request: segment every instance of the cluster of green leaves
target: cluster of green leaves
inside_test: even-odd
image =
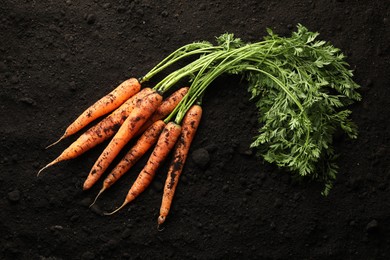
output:
[[[362,99],[356,90],[360,87],[352,79],[353,73],[348,68],[344,55],[336,48],[329,43],[317,39],[318,33],[309,32],[303,25],[298,25],[298,30],[289,38],[280,37],[269,30],[265,40],[274,42],[272,49],[264,62],[257,68],[260,73],[255,70],[248,72],[246,76],[250,84],[249,90],[259,110],[259,120],[262,124],[259,133],[250,147],[258,148],[265,160],[276,164],[302,176],[307,176],[324,181],[325,187],[323,194],[327,195],[336,176],[337,166],[334,161],[335,153],[332,146],[333,136],[337,129],[342,129],[351,138],[357,138],[357,127],[349,118],[351,111],[345,108],[353,102]]]
[[[361,98],[357,91],[359,87],[352,79],[353,75],[341,51],[325,41],[317,39],[319,34],[311,31],[299,24],[296,31],[289,37],[280,37],[268,28],[268,34],[262,42],[246,43],[232,34],[224,34],[216,38],[217,45],[206,42],[193,43],[180,48],[165,59],[143,79],[148,78],[181,59],[195,54],[200,56],[185,66],[171,73],[156,85],[157,90],[163,92],[186,76],[192,82],[189,92],[169,118],[176,116],[175,122],[179,123],[191,105],[199,99],[207,88],[216,78],[225,73],[242,75],[249,83],[249,89],[259,111],[259,120],[261,127],[251,146],[257,149],[266,161],[288,169],[299,176],[309,176],[325,183],[324,195],[328,194],[337,173],[337,166],[334,161],[336,156],[332,146],[333,136],[337,130],[341,129],[351,138],[357,138],[357,126],[349,119],[351,112],[346,107]]]

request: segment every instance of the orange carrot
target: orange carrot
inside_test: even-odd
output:
[[[114,211],[110,213],[104,213],[107,215],[113,214],[118,211],[122,208],[127,204],[132,201],[141,193],[146,189],[151,182],[155,175],[157,170],[162,163],[168,155],[171,150],[175,144],[180,134],[181,130],[181,126],[173,122],[169,122],[166,126],[161,134],[155,147],[148,161],[136,180],[130,189],[123,203],[119,208]]]
[[[106,140],[114,135],[119,128],[139,101],[147,95],[153,92],[153,90],[149,88],[145,88],[129,99],[117,109],[97,124],[89,129],[84,133],[66,149],[54,160],[41,169],[38,173],[38,175],[45,169],[59,162],[67,160],[73,159]]]
[[[103,97],[92,105],[87,109],[66,129],[64,134],[60,138],[59,140],[46,147],[47,148],[51,147],[59,142],[63,139],[77,132],[96,119],[112,111],[118,107],[128,99],[140,91],[141,86],[137,79],[131,78],[122,83],[110,93]]]
[[[175,147],[174,152],[173,158],[168,172],[165,184],[161,207],[160,208],[160,215],[158,218],[158,226],[162,225],[165,221],[170,209],[175,191],[189,151],[191,143],[194,137],[202,116],[202,110],[201,106],[197,105],[193,105],[188,111],[185,116],[182,122],[182,131],[178,141]]]
[[[123,158],[118,164],[109,174],[105,179],[103,183],[103,186],[96,197],[94,201],[91,205],[95,203],[98,197],[107,189],[111,186],[131,168],[157,141],[161,133],[166,125],[163,120],[158,120],[147,129],[139,139],[138,139],[136,143]]]
[[[142,134],[145,130],[155,122],[168,116],[175,108],[187,93],[189,89],[188,87],[183,87],[173,93],[167,98],[166,98],[154,113],[141,128],[138,133],[138,134]]]
[[[100,177],[119,153],[123,147],[127,144],[140,128],[153,113],[162,102],[162,96],[156,92],[153,92],[137,102],[137,104],[123,124],[97,160],[91,170],[85,182],[84,181],[83,189],[86,190],[92,187],[92,186]]]

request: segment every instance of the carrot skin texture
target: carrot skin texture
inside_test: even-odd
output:
[[[166,125],[163,120],[158,120],[145,131],[142,136],[138,139],[136,143],[118,164],[110,173],[105,179],[103,183],[103,189],[107,189],[117,181],[121,177],[142,157],[157,141],[161,133]]]
[[[170,209],[175,191],[186,160],[189,152],[190,146],[195,135],[201,119],[202,114],[202,110],[201,106],[197,105],[193,105],[188,111],[183,119],[182,124],[182,130],[178,141],[175,146],[174,151],[173,158],[169,168],[164,188],[163,196],[161,205],[160,210],[160,215],[158,218],[158,226],[162,225],[165,221]]]
[[[141,134],[151,125],[155,122],[168,116],[175,108],[187,93],[189,89],[188,87],[183,87],[173,93],[167,98],[163,101],[156,111],[153,114],[141,128],[137,134]]]
[[[174,146],[180,134],[181,130],[181,126],[173,122],[169,122],[166,126],[161,134],[153,151],[147,162],[130,189],[123,203],[119,208],[114,211],[110,213],[105,213],[105,215],[111,215],[118,211],[130,202],[132,201],[147,188],[153,179],[155,175],[157,170],[162,163],[166,158],[171,150]]]
[[[84,133],[74,142],[66,149],[62,153],[58,158],[58,162],[66,160],[73,159],[87,151],[92,148],[108,139],[114,135],[129,115],[136,105],[138,101],[147,95],[153,92],[153,90],[149,88],[145,88],[132,97],[99,123],[92,127]]]
[[[110,142],[99,157],[92,168],[85,182],[84,181],[83,189],[86,190],[92,187],[92,186],[100,177],[119,153],[121,150],[131,139],[162,102],[162,96],[156,92],[152,92],[154,93],[149,94],[142,99],[138,100],[136,105],[130,114],[119,129],[118,131]]]
[[[118,108],[108,116],[98,123],[89,129],[84,133],[58,156],[57,158],[39,170],[38,175],[45,169],[59,162],[76,158],[85,152],[113,136],[134,108],[138,100],[153,92],[153,90],[149,88],[145,88],[130,98]],[[60,141],[60,140],[51,145],[53,145]]]
[[[83,128],[88,124],[94,120],[112,111],[118,107],[122,104],[128,99],[140,91],[141,86],[137,79],[131,78],[121,83],[117,88],[96,102],[82,113],[65,131],[63,139],[64,138],[73,134],[77,132]]]

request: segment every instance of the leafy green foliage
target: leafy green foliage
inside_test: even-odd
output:
[[[267,29],[268,34],[262,42],[246,43],[232,34],[224,34],[216,38],[216,46],[206,42],[193,43],[178,49],[152,70],[150,77],[178,60],[193,55],[199,55],[198,59],[173,72],[157,84],[155,88],[163,92],[185,76],[192,83],[188,94],[170,116],[176,115],[175,121],[179,123],[192,104],[201,98],[205,90],[216,78],[225,73],[242,75],[249,83],[249,91],[258,108],[261,127],[251,146],[269,162],[288,169],[299,176],[307,176],[325,183],[323,194],[327,195],[336,177],[338,168],[335,162],[336,155],[332,146],[333,136],[339,128],[351,138],[357,138],[357,127],[350,119],[351,111],[345,107],[362,98],[357,91],[359,87],[352,79],[353,75],[341,51],[324,40],[318,40],[318,32],[311,32],[300,23],[290,37],[280,37],[271,30]]]
[[[357,127],[349,118],[351,111],[345,108],[353,102],[362,99],[356,91],[359,87],[352,79],[353,74],[344,60],[344,55],[336,48],[324,41],[317,40],[318,33],[310,32],[300,24],[297,32],[293,33],[292,38],[281,38],[268,29],[269,35],[264,39],[274,43],[265,62],[258,68],[247,72],[246,77],[250,84],[249,90],[259,110],[259,120],[262,125],[257,136],[251,146],[258,149],[266,161],[276,164],[302,176],[310,176],[314,179],[319,179],[325,182],[325,187],[323,194],[327,195],[337,174],[337,166],[334,162],[335,154],[332,147],[333,135],[337,129],[342,129],[351,138],[357,138]]]

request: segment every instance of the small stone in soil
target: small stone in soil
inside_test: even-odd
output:
[[[226,184],[222,187],[222,191],[224,192],[228,192],[229,190],[229,186],[230,185]]]
[[[12,75],[14,76],[11,76],[10,82],[13,84],[15,84],[19,83],[19,79],[16,75]]]
[[[21,194],[20,196],[20,191],[16,189],[8,193],[8,199],[12,202],[18,202],[20,200]]]
[[[131,229],[127,228],[125,228],[121,235],[122,239],[126,239],[126,238],[130,237],[131,233],[132,233]]]
[[[81,258],[86,260],[90,260],[95,259],[95,254],[89,251],[87,251],[83,253]]]
[[[23,97],[25,98],[21,98],[19,101],[25,104],[32,106],[36,105],[36,103],[33,99],[28,97]]]
[[[373,232],[378,230],[379,225],[377,220],[374,219],[368,223],[366,227],[366,231],[369,232]]]
[[[196,150],[195,150],[192,155],[192,158],[197,165],[201,168],[203,169],[206,167],[210,160],[210,158],[209,154],[207,150],[203,148],[201,148]]]
[[[107,9],[111,7],[111,3],[104,3],[103,6],[103,8]]]
[[[96,20],[96,16],[93,14],[88,14],[86,19],[88,24],[94,24]]]

